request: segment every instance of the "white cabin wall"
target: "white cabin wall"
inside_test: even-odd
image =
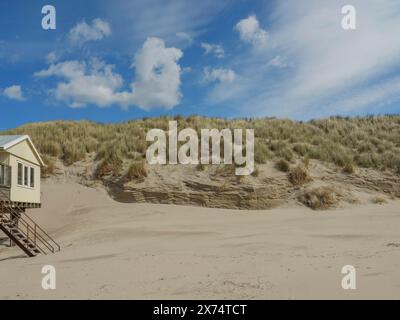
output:
[[[33,163],[37,165],[40,165],[40,163],[36,157],[31,147],[27,141],[28,140],[25,140],[7,149],[7,152],[20,158],[26,161]]]
[[[40,166],[34,164],[23,160],[13,155],[10,155],[10,165],[12,169],[11,180],[11,187],[10,200],[13,201],[20,202],[39,203],[41,202],[40,181]],[[19,162],[30,167],[33,167],[35,171],[35,181],[34,188],[27,186],[22,186],[18,185],[18,164]]]

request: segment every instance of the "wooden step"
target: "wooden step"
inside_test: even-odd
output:
[[[12,217],[10,218],[1,212],[1,206],[0,209],[0,228],[10,239],[14,243],[24,251],[30,257],[36,256],[37,254],[49,252],[55,252],[60,250],[60,246],[42,229],[28,216],[21,215],[20,212],[8,213]],[[16,223],[16,218],[20,219],[17,224]],[[43,248],[37,245],[43,245]],[[26,234],[28,231],[28,237]]]

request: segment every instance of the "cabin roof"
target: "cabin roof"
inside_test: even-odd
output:
[[[28,135],[0,135],[0,151],[3,150],[5,151],[15,145],[25,140],[27,140],[28,144],[31,146],[34,153],[37,158],[42,166],[44,166],[44,163],[40,155]]]
[[[22,135],[0,135],[0,149],[6,149],[10,147],[12,145],[14,145],[24,139],[24,136]]]

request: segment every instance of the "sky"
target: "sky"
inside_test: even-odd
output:
[[[349,116],[373,114],[400,114],[400,2],[396,0],[262,0],[122,0],[116,1],[96,0],[78,1],[0,0],[0,131],[31,122],[57,120],[89,120],[108,123],[162,115],[199,115],[225,117],[281,117],[302,120],[338,115]],[[42,7],[51,4],[57,12],[55,29],[42,29]],[[355,10],[355,29],[343,28],[343,19],[348,17],[348,12],[341,12],[344,5],[351,5]]]

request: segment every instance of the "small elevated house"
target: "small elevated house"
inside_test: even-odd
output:
[[[34,256],[40,253],[45,253],[59,251],[59,247],[57,243],[24,212],[29,208],[41,208],[41,194],[40,185],[41,169],[44,165],[43,160],[28,135],[0,135],[0,230],[10,238],[10,244],[17,244],[24,252],[30,256]]]
[[[40,156],[28,135],[14,136],[0,136],[0,188],[4,191],[0,193],[0,199],[29,207],[40,207],[41,202],[40,183],[40,172],[41,168],[44,164]]]

